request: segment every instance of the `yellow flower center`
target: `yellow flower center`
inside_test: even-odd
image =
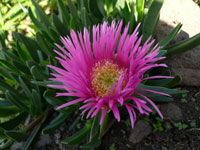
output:
[[[96,64],[93,68],[92,88],[95,90],[98,95],[98,96],[103,97],[109,95],[110,95],[111,90],[116,81],[118,81],[118,80],[120,76],[123,72],[123,69],[120,69],[118,65],[111,62],[112,61],[106,60],[105,61],[96,63]]]

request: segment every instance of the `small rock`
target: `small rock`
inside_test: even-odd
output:
[[[195,92],[195,97],[200,99],[200,91],[196,93]]]
[[[43,147],[50,144],[51,143],[51,139],[49,135],[47,133],[46,135],[42,135],[40,138],[40,139],[37,144],[38,148]]]
[[[196,99],[192,97],[191,99],[194,103],[196,100]]]
[[[152,128],[150,124],[146,121],[142,120],[138,120],[135,125],[135,126],[131,131],[130,138],[129,136],[129,141],[134,144],[139,143],[140,141],[151,133],[152,133]]]
[[[167,103],[169,104],[161,104],[160,106],[160,110],[164,117],[164,118],[168,118],[176,122],[179,121],[181,121],[183,117],[181,110],[179,107],[172,103]]]
[[[21,150],[24,144],[24,142],[14,142],[12,146],[11,145],[11,150]]]

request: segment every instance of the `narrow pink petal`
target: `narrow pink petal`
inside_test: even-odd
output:
[[[139,93],[135,93],[138,95],[146,99],[156,110],[162,119],[163,119],[163,115],[162,114],[154,103],[147,97]]]
[[[94,104],[88,113],[86,117],[87,120],[89,118],[91,114],[94,110],[96,107],[96,103],[95,106]]]
[[[118,99],[118,101],[121,105],[122,106],[124,102],[123,96],[122,98],[121,95]]]
[[[103,104],[101,102],[98,106],[98,103],[96,106],[97,108],[94,112],[91,117],[92,119],[101,109]]]
[[[113,113],[118,122],[120,122],[120,116],[119,111],[116,105],[114,104],[112,108]]]
[[[68,106],[72,105],[76,103],[78,103],[84,100],[83,98],[79,98],[79,99],[74,100],[66,103],[56,108],[56,110],[58,110]]]
[[[143,80],[153,79],[162,78],[175,78],[171,76],[152,76],[150,77],[143,78]]]
[[[101,117],[100,122],[100,126],[103,122],[104,118],[107,111],[107,106],[103,106],[105,107],[103,108]]]
[[[149,92],[158,94],[166,96],[171,97],[171,95],[165,93],[152,90],[146,89],[137,89],[135,90],[140,90]]]
[[[131,123],[132,128],[134,128],[134,120],[132,112],[130,109],[130,108],[126,103],[125,106],[126,107],[130,117]]]

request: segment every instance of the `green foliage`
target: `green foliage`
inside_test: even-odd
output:
[[[187,128],[188,126],[189,125],[179,122],[178,123],[174,123],[174,126],[178,128],[178,130],[183,130]]]

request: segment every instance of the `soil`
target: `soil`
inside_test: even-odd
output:
[[[181,108],[182,113],[183,117],[182,121],[177,122],[188,126],[186,128],[178,129],[178,127],[174,126],[174,122],[171,121],[166,118],[162,123],[162,131],[156,131],[151,121],[150,123],[154,131],[140,142],[134,145],[129,141],[129,137],[132,129],[130,125],[126,120],[130,120],[129,119],[128,113],[122,109],[121,117],[122,121],[119,123],[115,122],[106,134],[104,135],[101,146],[100,145],[99,150],[200,150],[200,92],[200,88],[188,87],[183,87],[180,89],[184,89],[189,91],[186,97],[178,96],[174,97],[174,102],[177,106]],[[78,128],[68,131],[70,125],[74,119],[77,115],[73,114],[75,115],[63,125],[62,124],[61,128],[52,134],[50,134],[51,139],[51,143],[43,147],[36,149],[45,150],[80,150],[79,146],[72,147],[67,145],[61,144],[62,140],[78,131],[77,129],[81,127],[81,123],[78,123]],[[148,120],[157,117],[157,115],[152,115],[147,118],[138,114],[137,120],[144,119]],[[168,123],[168,127],[165,126],[166,123]]]

